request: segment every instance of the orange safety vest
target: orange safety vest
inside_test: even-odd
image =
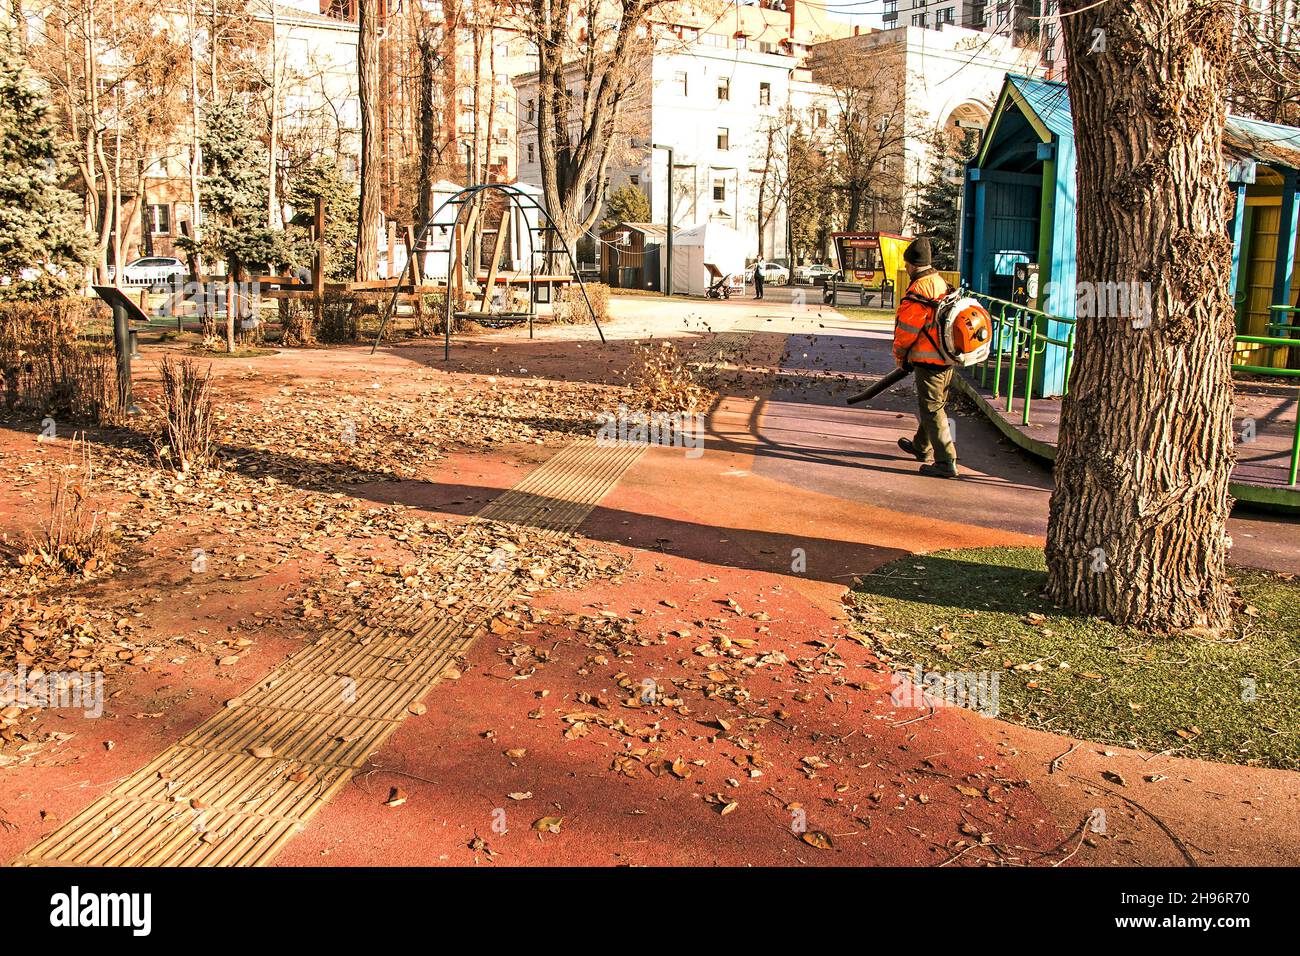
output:
[[[903,363],[944,365],[948,364],[931,339],[939,334],[934,324],[935,310],[921,303],[909,300],[907,296],[913,293],[933,301],[943,298],[949,290],[947,282],[938,271],[932,270],[921,274],[913,279],[897,309],[894,337],[894,354],[897,361]],[[930,337],[922,334],[929,325]]]

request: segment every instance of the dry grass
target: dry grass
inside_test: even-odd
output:
[[[93,317],[93,305],[78,298],[45,302],[12,302],[0,306],[0,371],[3,375],[6,406],[11,410],[19,410],[102,425],[120,420],[123,414],[117,389],[115,360],[112,344],[85,339],[82,333]]]
[[[111,559],[116,549],[112,533],[102,511],[93,504],[93,460],[89,441],[74,435],[69,452],[68,461],[51,476],[49,509],[29,549],[18,557],[18,564],[28,567],[38,565],[49,569],[87,577],[111,569]]]
[[[603,283],[587,282],[581,288],[575,284],[568,285],[558,294],[553,311],[553,322],[560,324],[576,324],[590,322],[592,311],[600,323],[606,323],[609,319],[609,287]],[[583,298],[583,287],[586,291],[587,300]],[[591,310],[586,305],[590,300]]]
[[[211,365],[201,371],[197,362],[188,358],[177,361],[165,356],[160,364],[163,403],[164,439],[158,446],[159,458],[182,474],[205,467],[213,461],[214,433]]]

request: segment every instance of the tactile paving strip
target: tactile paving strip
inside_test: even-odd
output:
[[[693,348],[686,357],[688,363],[697,365],[726,364],[742,357],[749,346],[753,333],[745,331],[724,331],[716,334],[712,339]]]
[[[449,662],[468,648],[477,632],[515,592],[518,583],[510,570],[486,571],[477,586],[447,609],[420,598],[342,620],[185,737],[27,851],[15,866],[264,866],[349,779],[398,727],[410,708],[430,691]],[[528,525],[559,538],[574,532],[646,447],[587,439],[566,447],[471,519]],[[454,567],[470,558],[450,553],[446,560]]]

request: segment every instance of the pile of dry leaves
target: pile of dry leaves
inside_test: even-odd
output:
[[[661,341],[640,346],[639,365],[632,373],[632,394],[627,406],[639,411],[676,413],[703,411],[712,397],[710,390],[701,382],[697,366],[690,365],[672,341]]]

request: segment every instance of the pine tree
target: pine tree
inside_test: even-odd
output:
[[[327,281],[351,282],[353,274],[358,208],[356,185],[345,178],[332,159],[320,159],[306,166],[292,181],[288,198],[295,211],[291,224],[295,230],[295,257],[298,261],[309,262],[316,246],[304,232],[314,224],[315,200],[324,199],[326,274]]]
[[[621,222],[649,222],[652,213],[649,200],[641,190],[629,184],[616,189],[608,196],[601,229],[611,228]]]
[[[210,104],[203,109],[204,131],[200,139],[205,174],[202,181],[201,203],[204,214],[204,233],[197,249],[207,258],[224,259],[228,267],[228,278],[231,283],[245,279],[247,267],[254,264],[275,265],[285,258],[283,235],[266,226],[266,211],[269,200],[269,176],[267,150],[245,110],[234,101]],[[228,288],[226,338],[228,351],[234,351],[235,303]],[[177,243],[188,250],[196,249],[193,241],[182,240]]]
[[[977,143],[973,131],[966,130],[961,140],[954,143],[946,133],[941,133],[936,137],[934,148],[937,155],[930,178],[921,189],[915,214],[916,233],[930,238],[934,268],[951,271],[956,268],[956,259],[962,185],[960,181],[950,180],[949,175],[954,166],[960,168],[974,153]]]
[[[280,235],[266,225],[266,210],[269,199],[268,159],[265,145],[243,107],[233,101],[209,105],[203,110],[204,130],[200,140],[205,174],[202,183],[202,203],[205,227],[202,250],[208,257],[226,259],[232,277],[239,278],[249,264],[274,264],[282,255]]]
[[[11,24],[0,25],[0,135],[4,136],[0,152],[0,299],[39,298],[68,295],[81,286],[90,248],[80,223],[76,196],[59,186],[56,144],[47,104],[19,49]]]

